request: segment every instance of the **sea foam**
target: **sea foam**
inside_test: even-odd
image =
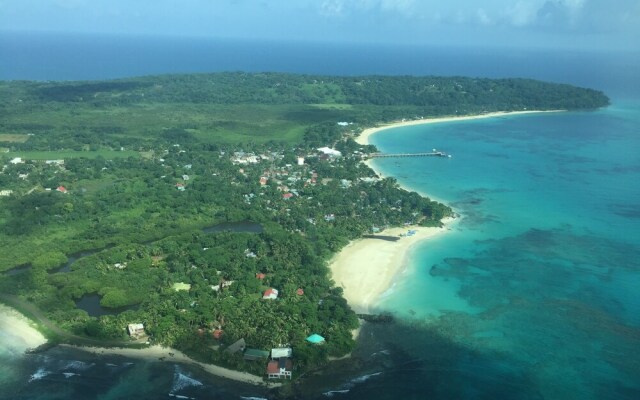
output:
[[[27,381],[30,382],[31,382],[42,379],[43,378],[50,374],[51,372],[46,370],[43,368],[38,368],[36,372],[29,377],[31,378]]]

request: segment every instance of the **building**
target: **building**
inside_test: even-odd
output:
[[[314,344],[320,344],[325,342],[325,338],[320,335],[316,334],[313,334],[306,338],[307,343],[308,342]]]
[[[256,349],[246,349],[243,356],[245,360],[250,361],[254,361],[262,359],[267,359],[269,356],[269,351]]]
[[[263,294],[263,299],[273,299],[273,300],[277,299],[278,295],[278,290],[277,290],[273,288],[268,288]]]
[[[272,360],[268,362],[267,369],[267,375],[269,379],[292,379],[292,361],[287,358],[281,358],[277,360]]]
[[[292,349],[290,348],[273,348],[271,351],[271,358],[273,359],[288,358],[292,357]]]
[[[64,165],[64,160],[62,159],[55,159],[53,160],[45,160],[45,163],[49,165],[57,165],[59,166]]]
[[[255,277],[260,280],[264,280],[266,276],[264,273],[257,273],[256,272]]]
[[[129,336],[133,338],[138,338],[145,335],[144,326],[142,323],[131,323],[133,324],[129,324],[127,328]]]
[[[225,349],[225,352],[233,354],[240,351],[244,351],[246,344],[244,338],[242,338],[235,342]]]
[[[0,190],[0,196],[4,197],[6,196],[10,196],[13,192],[13,190]]]
[[[271,351],[271,356],[272,360],[270,360],[267,366],[267,375],[269,379],[291,379],[292,375],[292,363],[291,359],[292,355],[292,348],[273,348]]]
[[[332,149],[328,147],[321,147],[323,148],[318,148],[317,151],[318,151],[322,154],[332,158],[339,157],[342,155],[340,151]]]
[[[67,189],[64,186],[60,186],[56,188],[57,191],[63,193],[67,193]]]
[[[299,166],[303,166],[305,161],[305,158],[303,157],[298,157],[297,160],[297,165]]]
[[[236,281],[230,280],[229,281],[223,280],[220,284],[216,285],[212,285],[210,286],[212,290],[217,291],[221,291],[219,290],[224,289],[229,287]]]

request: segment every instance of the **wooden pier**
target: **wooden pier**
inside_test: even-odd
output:
[[[372,158],[381,158],[402,157],[443,157],[450,158],[451,156],[444,152],[438,151],[432,152],[410,153],[373,153],[369,155]]]

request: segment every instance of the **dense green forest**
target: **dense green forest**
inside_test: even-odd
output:
[[[222,350],[243,337],[249,347],[264,349],[288,344],[294,348],[297,373],[325,363],[329,356],[342,356],[353,348],[351,332],[357,325],[357,319],[330,278],[326,262],[349,241],[393,225],[416,224],[435,226],[452,211],[448,207],[401,189],[392,178],[381,179],[361,161],[376,148],[358,145],[353,139],[363,127],[394,120],[530,109],[592,109],[609,104],[606,96],[593,90],[520,79],[491,80],[456,77],[337,77],[277,74],[224,73],[204,75],[175,75],[100,82],[0,82],[0,262],[0,291],[33,303],[60,327],[75,335],[107,341],[126,340],[126,324],[143,322],[152,342],[176,347],[199,359],[262,374],[265,366]],[[88,295],[97,295],[105,315],[91,316],[76,304]],[[312,332],[326,337],[326,345],[318,346],[304,342]],[[278,300],[262,300],[262,293],[269,288],[279,289]],[[327,156],[316,150],[324,145],[342,152],[340,157]],[[251,220],[252,231],[234,229],[233,223]],[[203,229],[227,222],[230,229]]]

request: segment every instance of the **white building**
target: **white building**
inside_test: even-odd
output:
[[[339,157],[341,156],[341,152],[337,150],[332,149],[328,147],[324,147],[316,149],[320,152],[328,156],[333,157]]]
[[[144,327],[145,326],[141,323],[132,323],[134,324],[129,324],[127,328],[128,332],[131,337],[137,337],[141,336],[145,334]]]

